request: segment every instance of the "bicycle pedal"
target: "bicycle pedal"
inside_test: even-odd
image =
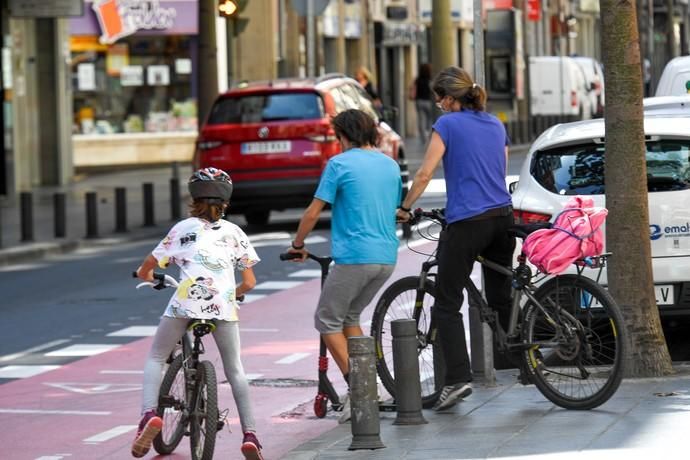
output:
[[[225,422],[223,420],[219,420],[217,423],[217,431],[221,431],[225,425]]]

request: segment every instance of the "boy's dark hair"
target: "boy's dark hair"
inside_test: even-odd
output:
[[[189,206],[189,212],[190,216],[204,219],[210,222],[215,222],[221,219],[225,213],[226,204],[215,200],[210,200],[201,198],[203,199],[194,199]]]
[[[373,146],[378,145],[378,132],[376,124],[373,118],[363,111],[355,109],[349,109],[340,113],[332,119],[332,123],[335,133],[338,138],[346,138],[354,147]]]

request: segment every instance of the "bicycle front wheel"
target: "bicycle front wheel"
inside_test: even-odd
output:
[[[562,275],[550,279],[537,289],[535,297],[539,305],[529,301],[525,307],[523,338],[528,347],[524,353],[526,367],[538,389],[553,403],[566,409],[583,410],[592,409],[606,402],[616,391],[622,381],[626,331],[620,309],[607,290],[590,278],[576,275]]]
[[[176,449],[184,435],[188,420],[186,414],[187,404],[185,379],[183,365],[183,356],[179,353],[169,365],[162,382],[159,395],[158,415],[163,419],[163,426],[161,431],[153,440],[154,449],[160,454],[166,455],[171,453]]]
[[[197,373],[197,383],[194,403],[191,409],[192,413],[190,420],[190,443],[193,460],[212,460],[214,451],[216,436],[218,429],[217,382],[214,366],[208,361],[203,361],[198,364]]]
[[[422,402],[424,408],[432,407],[439,395],[442,382],[436,383],[437,378],[442,378],[443,371],[435,373],[434,362],[434,344],[430,336],[431,318],[431,308],[434,303],[434,293],[435,287],[432,281],[426,280],[423,289],[419,290],[420,280],[419,276],[411,276],[400,279],[389,286],[382,294],[377,304],[372,318],[371,333],[375,340],[377,360],[377,371],[382,383],[391,396],[395,399],[396,395],[393,358],[393,339],[391,331],[391,322],[400,319],[414,319],[417,324],[418,354]],[[436,367],[442,366],[438,351]]]

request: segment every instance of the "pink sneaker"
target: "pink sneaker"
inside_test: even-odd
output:
[[[258,440],[254,432],[245,432],[244,434],[243,443],[241,447],[241,451],[244,456],[246,460],[263,460],[263,456],[261,454],[261,445]]]
[[[162,419],[158,416],[155,410],[151,410],[146,412],[145,412],[139,424],[137,434],[131,448],[132,455],[137,458],[143,457],[149,451],[154,438],[160,433],[163,423]]]

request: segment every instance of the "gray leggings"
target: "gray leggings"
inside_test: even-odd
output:
[[[243,431],[255,431],[255,423],[251,408],[249,397],[249,385],[240,358],[239,322],[217,321],[213,335],[221,356],[226,377],[231,386],[233,395],[237,408],[241,426]],[[185,332],[189,319],[181,318],[174,318],[163,316],[160,321],[144,369],[142,413],[157,407],[162,374],[165,362],[179,340]]]

